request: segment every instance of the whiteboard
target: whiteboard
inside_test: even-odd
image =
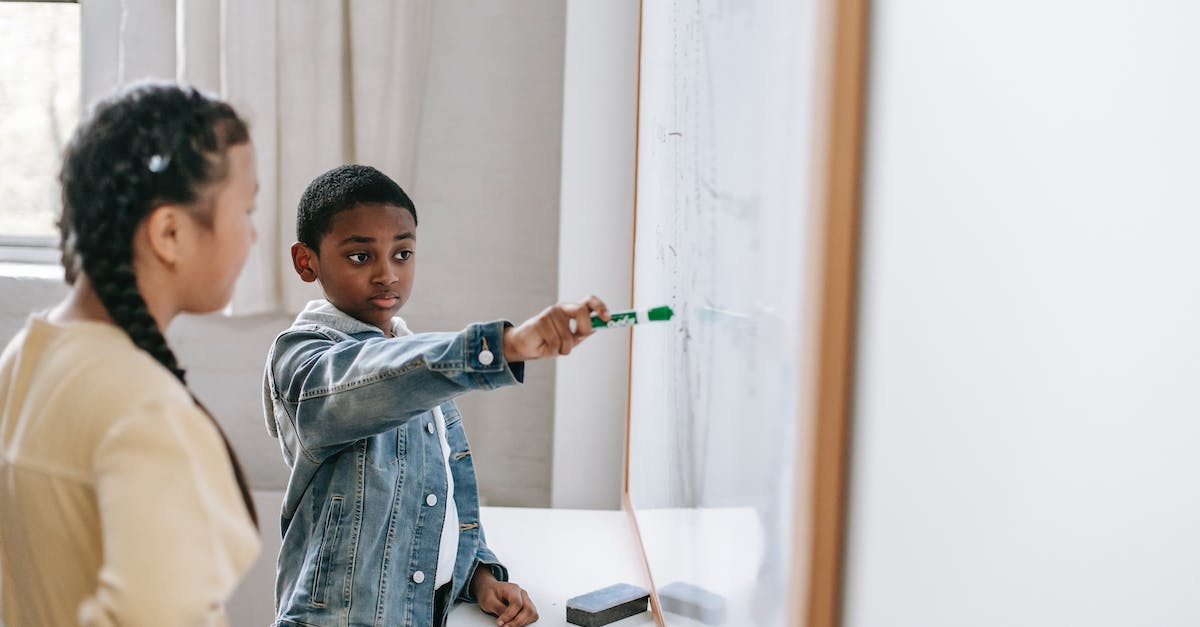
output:
[[[656,587],[682,580],[721,594],[729,604],[728,624],[769,626],[784,624],[784,587],[790,567],[795,451],[799,393],[806,229],[810,192],[815,7],[812,2],[680,0],[643,3],[633,304],[640,308],[669,304],[676,314],[672,322],[637,326],[633,333],[630,398],[629,491]],[[687,623],[668,614],[668,624]]]

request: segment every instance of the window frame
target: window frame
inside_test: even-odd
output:
[[[61,264],[58,236],[36,236],[0,233],[0,263],[11,264],[25,264],[43,266],[52,266]],[[79,0],[0,0],[0,3],[6,2],[31,4],[40,3],[62,3],[79,4]]]
[[[56,265],[61,263],[59,244],[59,238],[54,236],[35,236],[4,234],[0,233],[0,262],[13,263],[47,265]]]

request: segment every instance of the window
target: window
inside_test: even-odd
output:
[[[0,1],[0,262],[58,263],[56,219],[60,209],[60,196],[57,178],[62,150],[78,122],[80,107],[80,6],[73,2]]]

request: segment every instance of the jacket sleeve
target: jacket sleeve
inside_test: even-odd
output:
[[[81,604],[76,615],[80,624],[87,627],[132,627],[209,626],[226,624],[224,605],[259,551],[259,536],[246,511],[223,443],[207,418],[186,399],[148,400],[111,428],[95,450],[92,466],[101,525],[103,557],[95,589]]]
[[[394,338],[376,337],[336,340],[316,329],[297,329],[281,335],[274,346],[271,366],[277,395],[295,412],[289,417],[303,451],[317,461],[341,449],[345,444],[394,428],[444,402],[473,389],[491,389],[523,381],[524,363],[509,364],[503,355],[503,331],[510,324],[498,321],[471,325],[459,333],[425,333]]]
[[[482,526],[480,530],[480,540],[474,560],[474,564],[470,570],[469,575],[458,598],[459,601],[470,603],[478,603],[472,592],[472,585],[475,572],[480,568],[490,568],[497,581],[505,582],[509,581],[509,571],[499,560],[495,554],[487,545]]]

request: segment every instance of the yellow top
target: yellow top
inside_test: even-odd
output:
[[[65,625],[108,626],[226,625],[224,604],[259,552],[259,536],[246,511],[221,436],[178,380],[113,325],[97,322],[55,324],[35,315],[0,356],[0,623],[10,627]]]

